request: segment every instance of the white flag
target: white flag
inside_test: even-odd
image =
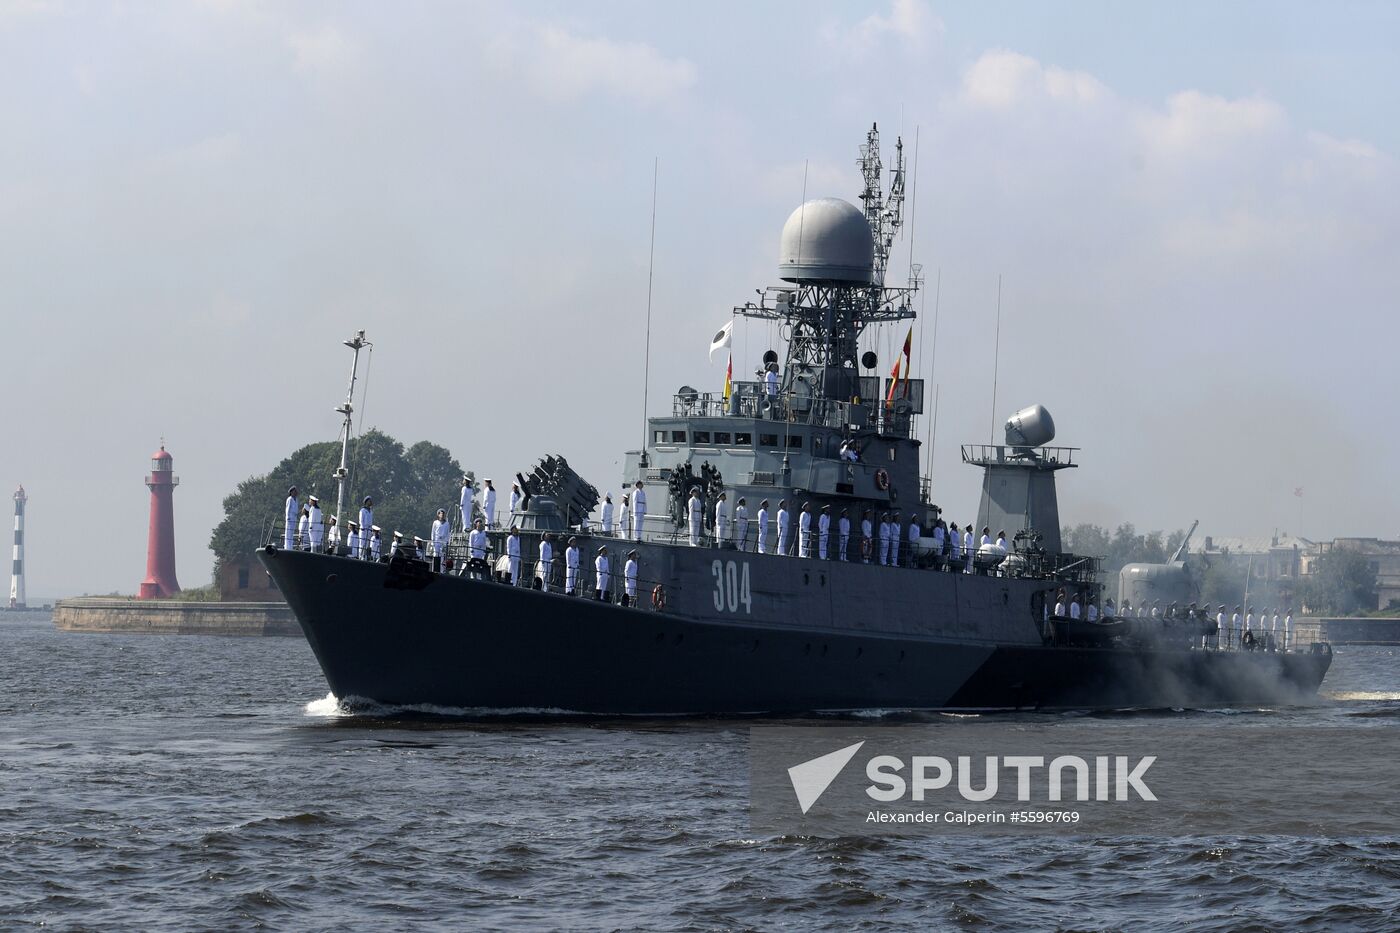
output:
[[[730,347],[732,338],[732,331],[734,324],[733,318],[714,335],[710,348],[710,358],[712,362],[714,353],[718,350]]]

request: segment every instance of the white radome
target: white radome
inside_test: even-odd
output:
[[[808,201],[794,211],[785,222],[780,240],[779,275],[784,281],[822,283],[871,284],[874,260],[874,242],[868,222],[860,209],[840,198],[821,198]]]

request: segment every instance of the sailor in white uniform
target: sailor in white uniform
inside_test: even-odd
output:
[[[910,523],[908,529],[908,546],[909,562],[910,566],[914,566],[915,548],[923,534],[915,515],[911,513]]]
[[[597,551],[597,556],[595,560],[595,598],[600,601],[610,601],[610,570],[606,546],[600,546]]]
[[[899,554],[902,535],[902,530],[899,518],[900,513],[896,511],[891,513],[889,528],[889,566],[899,566]]]
[[[497,493],[489,477],[484,482],[481,494],[481,508],[488,528],[496,528],[496,503]]]
[[[311,551],[320,552],[324,536],[324,520],[318,497],[313,495],[308,498],[309,507],[308,518],[309,546]]]
[[[357,521],[352,519],[347,522],[347,527],[348,533],[346,541],[349,556],[354,559],[362,559],[363,555],[362,551],[363,545],[361,532]]]
[[[330,516],[327,520],[326,551],[329,553],[334,554],[338,552],[341,542],[341,534],[335,516]]]
[[[1066,595],[1064,590],[1060,590],[1057,595],[1057,600],[1054,607],[1054,616],[1058,618],[1062,618],[1066,617],[1068,610],[1065,600]]]
[[[298,499],[298,490],[296,486],[290,486],[285,504],[284,521],[284,549],[291,550],[295,548],[295,539],[296,527],[301,508]]]
[[[890,536],[889,517],[888,513],[882,513],[878,529],[879,545],[878,563],[883,566],[888,564]]]
[[[1288,651],[1291,646],[1291,642],[1293,625],[1293,615],[1291,607],[1288,607],[1283,620],[1283,628],[1282,632],[1283,640],[1283,649]]]
[[[370,535],[367,547],[367,552],[370,559],[376,562],[380,561],[382,556],[382,529],[376,525],[372,525],[370,531]]]
[[[570,537],[565,554],[566,577],[565,584],[565,594],[569,596],[577,596],[577,589],[580,555],[576,537]]]
[[[611,536],[613,531],[614,505],[609,492],[605,497],[601,512],[602,530],[603,534]]]
[[[1073,597],[1069,606],[1069,617],[1073,620],[1077,620],[1081,618],[1081,613],[1080,596],[1077,592]]]
[[[1270,634],[1276,638],[1280,635],[1281,619],[1276,606],[1275,606],[1271,619]]]
[[[973,573],[975,552],[973,534],[970,524],[966,526],[963,541],[965,568],[964,572],[968,574]]]
[[[1006,532],[1003,530],[998,532],[998,535],[996,541],[996,546],[1004,550],[1007,550]]]
[[[506,554],[508,558],[509,574],[509,581],[512,585],[516,585],[520,579],[521,547],[518,528],[512,526],[506,541]]]
[[[624,592],[622,605],[627,606],[636,606],[638,578],[638,552],[634,549],[629,552],[624,568]]]
[[[372,505],[373,507],[373,499],[367,496],[363,499],[358,518],[358,523],[361,530],[362,553],[360,556],[365,559],[370,559],[369,544],[373,536],[372,531],[374,527]]]
[[[489,542],[489,537],[483,526],[485,522],[480,517],[474,520],[472,530],[468,537],[468,547],[469,565],[473,572],[473,576],[478,579],[489,571],[486,558]]]
[[[620,506],[618,525],[618,532],[619,536],[626,537],[630,535],[630,494],[623,494]]]
[[[1098,606],[1091,600],[1087,603],[1086,612],[1086,618],[1088,622],[1097,622],[1099,615]]]
[[[823,505],[821,513],[818,517],[818,557],[822,560],[828,559],[831,520],[830,511],[830,505]]]
[[[761,501],[757,517],[757,552],[761,554],[768,554],[769,520],[769,501],[765,499]]]
[[[990,528],[984,526],[979,542],[978,541],[979,547],[989,545],[992,543],[992,539],[990,535]]]
[[[548,592],[552,574],[553,552],[552,540],[553,535],[547,532],[542,536],[539,546],[539,560],[542,591]]]
[[[838,522],[838,559],[843,562],[848,560],[848,547],[851,525],[849,517],[849,510],[842,508]]]
[[[799,517],[798,542],[798,556],[802,558],[809,558],[811,554],[812,534],[812,515],[810,502],[805,502]]]
[[[714,535],[717,546],[721,546],[728,540],[729,526],[729,509],[726,493],[720,492],[717,498],[714,509]]]
[[[1248,633],[1253,631],[1254,627],[1254,612],[1252,606],[1247,609],[1244,626],[1244,632]]]
[[[935,566],[941,568],[943,559],[943,553],[946,541],[945,527],[943,521],[940,519],[935,522],[932,534],[934,545]]]
[[[433,569],[437,572],[442,572],[446,569],[445,563],[451,531],[451,527],[445,509],[439,509],[432,525],[430,535],[433,557]]]
[[[767,396],[771,399],[777,397],[779,384],[778,369],[777,363],[769,363],[764,378],[765,389]]]
[[[778,546],[778,553],[785,556],[789,554],[791,539],[791,517],[787,507],[786,499],[782,499],[779,503],[777,518]]]
[[[299,549],[304,550],[309,549],[309,505],[303,505],[298,521],[297,528],[297,544]]]
[[[949,540],[950,548],[949,569],[956,573],[961,563],[961,536],[956,523],[950,523],[949,528]]]
[[[740,497],[736,505],[734,515],[736,534],[736,542],[739,550],[747,550],[747,538],[749,521],[745,497]]]
[[[863,562],[867,564],[871,563],[872,553],[874,549],[873,540],[874,528],[872,522],[872,511],[868,509],[863,514],[861,525],[862,538],[861,543]]]
[[[635,483],[632,498],[633,528],[632,539],[641,541],[644,529],[644,521],[647,511],[647,499],[643,482],[639,480]]]
[[[520,506],[523,496],[519,487],[518,483],[512,483],[512,489],[510,497],[510,510],[512,517],[519,511]]]
[[[698,487],[693,487],[688,504],[688,520],[689,542],[692,547],[698,547],[700,542],[703,512],[703,504]]]
[[[456,508],[462,515],[462,531],[468,530],[472,525],[472,501],[476,496],[475,490],[472,489],[472,481],[466,476],[462,476],[462,490],[456,501]]]

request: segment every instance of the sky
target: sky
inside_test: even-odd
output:
[[[119,3],[0,0],[0,388],[8,402],[0,450],[0,484],[25,484],[30,600],[135,589],[144,576],[149,458],[164,438],[182,483],[175,494],[179,581],[188,588],[210,580],[209,536],[228,493],[305,443],[336,439],[350,355],[340,342],[363,328],[374,345],[362,415],[398,440],[439,442],[479,476],[507,477],[556,452],[602,489],[619,487],[624,451],[639,445],[644,410],[662,415],[682,382],[718,392],[725,361],[708,361],[708,339],[757,288],[776,283],[777,234],[804,194],[857,198],[857,148],[877,121],[888,153],[902,135],[914,188],[890,277],[902,279],[911,254],[927,275],[913,366],[938,389],[938,431],[926,424],[936,499],[959,524],[974,517],[981,476],[959,461],[959,444],[985,442],[1008,413],[1041,402],[1083,466],[1059,476],[1062,520],[1171,530],[1201,519],[1200,534],[1400,537],[1400,434],[1386,427],[1400,397],[1396,314],[1400,283],[1400,7],[1377,3],[758,3]],[[763,325],[738,326],[735,373],[749,373],[771,340]],[[649,386],[643,377],[654,168],[657,192]],[[873,341],[884,360],[903,332]]]

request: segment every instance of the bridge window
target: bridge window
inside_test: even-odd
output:
[[[673,443],[686,443],[686,431],[677,430],[671,432],[671,439]]]
[[[787,438],[787,447],[801,449],[805,441],[801,435],[789,435]]]
[[[735,434],[735,445],[749,446],[752,445],[752,434],[747,432],[739,432]]]
[[[693,442],[696,444],[707,444],[711,443],[711,434],[707,431],[695,431],[693,437]]]
[[[774,434],[759,434],[759,446],[764,447],[779,447],[779,443],[778,436]]]
[[[659,444],[664,444],[668,442],[668,431],[664,430],[656,430],[654,433],[654,443]]]
[[[717,445],[728,445],[732,443],[732,436],[730,432],[714,432],[714,443]]]

